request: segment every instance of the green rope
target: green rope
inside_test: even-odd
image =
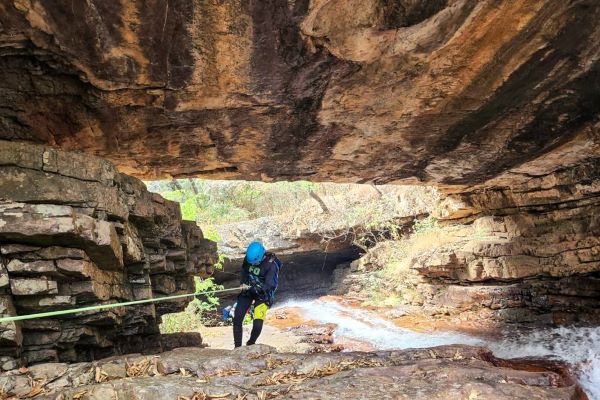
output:
[[[203,292],[199,292],[187,294],[176,295],[157,298],[152,298],[118,303],[106,304],[84,307],[73,309],[53,311],[19,316],[12,316],[0,318],[0,323],[41,318],[51,317],[60,315],[71,314],[87,311],[99,310],[149,303],[177,299],[192,296],[196,296],[206,294],[210,294],[241,290],[238,288],[229,288],[231,289],[226,289]]]

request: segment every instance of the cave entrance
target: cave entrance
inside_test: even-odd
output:
[[[220,260],[212,275],[214,282],[227,288],[239,285],[239,272],[247,244],[255,240],[263,243],[267,250],[276,254],[284,264],[279,276],[278,301],[313,298],[329,294],[336,288],[335,271],[348,270],[351,262],[359,258],[364,251],[381,240],[400,234],[417,218],[429,214],[438,196],[433,188],[412,186],[318,183],[300,181],[270,183],[246,181],[228,181],[187,179],[145,182],[148,189],[180,203],[183,218],[197,222],[207,238],[217,241]],[[226,305],[235,301],[235,294],[222,298],[221,304]]]

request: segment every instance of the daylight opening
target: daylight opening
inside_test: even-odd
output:
[[[247,245],[254,241],[261,241],[268,251],[276,254],[284,264],[279,274],[277,302],[295,299],[312,299],[326,295],[344,294],[348,288],[353,262],[371,248],[386,241],[397,239],[411,231],[415,222],[428,218],[438,198],[438,192],[432,187],[418,186],[315,183],[303,181],[269,183],[249,181],[226,181],[191,179],[146,181],[147,189],[181,204],[182,219],[197,222],[206,237],[218,243],[219,262],[202,279],[197,279],[198,289],[238,287],[240,280],[240,271]],[[193,302],[184,313],[168,315],[164,318],[163,331],[179,330],[186,321],[196,320],[198,324],[219,324],[222,308],[234,303],[236,294],[219,296],[219,303]]]

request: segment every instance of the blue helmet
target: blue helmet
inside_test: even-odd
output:
[[[262,260],[266,252],[264,246],[259,242],[252,242],[248,247],[246,253],[246,259],[250,264],[255,265],[259,264]]]

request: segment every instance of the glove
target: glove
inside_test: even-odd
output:
[[[255,286],[251,286],[249,290],[249,291],[252,295],[256,297],[261,298],[264,296],[265,292],[265,290],[261,287]]]
[[[248,290],[252,295],[257,296],[258,294],[258,290],[256,286],[250,286]]]
[[[242,292],[250,289],[252,287],[246,284],[242,284],[241,283],[240,288]]]

